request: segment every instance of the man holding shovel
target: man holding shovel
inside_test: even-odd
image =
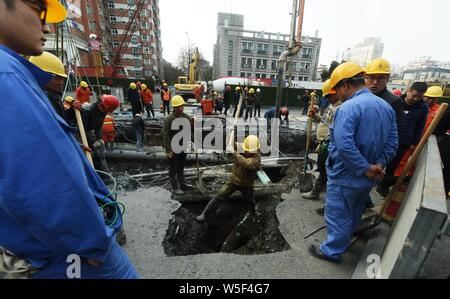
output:
[[[333,262],[340,262],[342,254],[347,250],[350,244],[352,235],[360,223],[365,204],[371,190],[384,175],[384,168],[395,155],[398,147],[398,136],[395,113],[389,104],[371,93],[364,85],[364,71],[360,66],[353,63],[345,63],[336,68],[331,77],[330,85],[336,92],[339,99],[344,102],[336,113],[334,122],[331,128],[329,155],[327,166],[328,182],[325,209],[325,217],[328,235],[326,241],[319,247],[313,244],[309,248],[310,254],[317,258]]]
[[[312,200],[319,200],[320,193],[325,189],[327,181],[326,165],[325,164],[328,157],[328,149],[330,142],[330,127],[333,123],[334,115],[342,103],[337,96],[335,90],[330,88],[331,81],[327,80],[323,86],[323,97],[327,99],[330,104],[324,112],[323,116],[318,116],[318,109],[310,109],[308,116],[313,118],[314,121],[318,124],[317,133],[317,140],[319,144],[318,148],[319,154],[317,164],[317,169],[320,174],[314,183],[313,190],[301,196],[305,199]]]

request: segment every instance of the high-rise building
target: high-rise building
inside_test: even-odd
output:
[[[402,78],[404,80],[408,80],[417,81],[417,80],[429,82],[450,82],[450,67],[444,63],[440,63],[427,56],[420,57],[415,61],[410,63],[403,69]]]
[[[374,38],[366,38],[363,43],[358,44],[352,48],[347,49],[344,53],[342,58],[344,61],[353,62],[358,64],[364,67],[374,60],[382,57],[384,49],[384,45],[381,41],[381,38],[378,37]]]
[[[72,70],[77,72],[78,76],[119,77],[125,77],[135,79],[142,79],[161,76],[161,66],[162,56],[161,35],[159,13],[159,0],[105,0],[101,1],[89,0],[66,1],[69,7],[68,17],[65,22],[53,27],[52,33],[47,37],[47,42],[44,49],[54,53],[70,62]]]
[[[268,79],[277,79],[277,62],[282,52],[287,49],[289,38],[287,34],[252,31],[244,29],[244,15],[225,13],[219,13],[217,27],[217,41],[214,47],[213,77],[217,79],[222,77],[231,76],[247,78]],[[321,39],[317,37],[308,37],[304,36],[302,39],[302,48],[300,53],[294,57],[290,63],[286,72],[286,79],[291,79],[295,81],[314,81],[316,77],[321,45]]]

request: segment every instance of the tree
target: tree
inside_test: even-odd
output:
[[[186,77],[189,73],[189,68],[192,61],[192,57],[196,47],[193,43],[190,48],[186,47],[185,48],[181,48],[178,57],[176,66]],[[212,80],[212,67],[209,61],[207,61],[201,51],[199,51],[200,56],[197,67],[196,72],[196,81],[208,81]]]
[[[163,59],[162,65],[164,74],[164,80],[170,85],[174,85],[177,81],[178,83],[178,77],[184,75],[182,71]]]
[[[330,78],[333,72],[340,64],[340,63],[336,61],[332,61],[329,68],[322,71],[321,76],[322,82],[324,82]]]

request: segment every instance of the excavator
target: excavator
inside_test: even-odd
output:
[[[175,86],[176,94],[182,96],[186,102],[191,102],[193,98],[198,103],[201,99],[201,95],[205,89],[205,83],[199,82],[201,81],[196,81],[196,77],[197,67],[200,57],[199,53],[198,48],[195,48],[194,52],[189,68],[189,77],[183,76],[178,77],[178,82]]]

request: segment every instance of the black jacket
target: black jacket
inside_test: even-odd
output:
[[[412,106],[407,106],[405,99],[406,95],[402,96],[403,116],[400,123],[399,130],[399,145],[417,145],[419,142],[424,130],[428,114],[429,108],[427,104],[422,100],[416,103]]]
[[[87,135],[92,135],[92,133],[94,133],[96,140],[102,139],[102,131],[104,119],[108,113],[100,111],[99,104],[98,102],[93,104],[89,110],[83,110],[81,114],[82,114],[83,124],[85,128]]]
[[[144,112],[143,109],[143,107],[138,89],[134,89],[128,88],[127,93],[128,99],[130,102],[133,110],[133,114],[141,113]]]
[[[386,89],[380,93],[375,95],[381,98],[391,105],[391,106],[394,110],[396,115],[397,127],[399,127],[400,126],[403,115],[403,107],[402,100],[401,98],[396,96],[392,93]]]
[[[50,90],[47,94],[48,98],[54,109],[57,114],[62,118],[67,121],[66,115],[65,114],[65,110],[63,104],[61,100],[62,96],[62,94],[60,93],[50,92]]]

